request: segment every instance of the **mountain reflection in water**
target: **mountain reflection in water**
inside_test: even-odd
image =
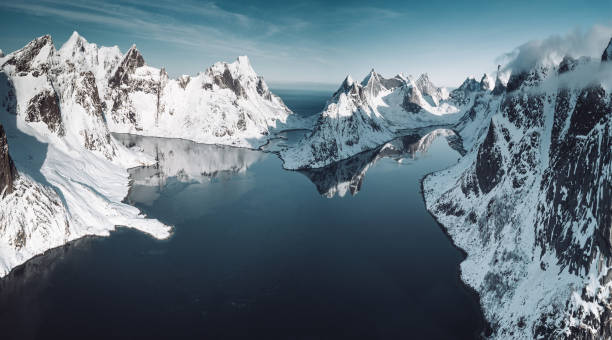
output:
[[[461,142],[453,131],[449,129],[437,129],[422,136],[416,133],[397,138],[373,150],[367,151],[345,160],[340,161],[323,168],[302,170],[299,171],[310,179],[315,185],[320,194],[329,198],[336,196],[344,197],[348,191],[352,195],[356,195],[360,190],[366,173],[370,167],[382,158],[389,158],[401,163],[418,159],[426,154],[433,141],[440,137],[445,137],[449,145],[461,153]]]
[[[234,187],[235,193],[243,192],[248,189],[248,168],[269,154],[260,151],[224,146],[200,144],[185,140],[138,136],[117,133],[115,137],[128,147],[134,147],[158,160],[156,165],[133,168],[130,172],[133,184],[127,198],[127,202],[151,205],[159,196],[162,191],[176,192],[178,190],[185,190],[191,186],[202,186],[214,180],[223,180],[238,176],[243,176],[242,186]],[[427,133],[415,132],[395,139],[375,149],[361,153],[323,168],[299,170],[315,185],[318,192],[324,197],[331,198],[336,196],[343,197],[348,193],[355,195],[360,191],[366,173],[370,167],[382,158],[392,159],[399,163],[406,163],[425,156],[433,141],[443,136],[451,147],[462,154],[461,142],[456,134],[450,129],[436,129]]]

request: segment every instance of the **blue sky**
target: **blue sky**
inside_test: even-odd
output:
[[[416,75],[426,71],[437,85],[455,86],[468,76],[494,70],[499,57],[529,40],[545,38],[555,34],[564,35],[577,30],[586,31],[597,25],[612,28],[612,0],[587,1],[467,1],[463,2],[435,0],[421,1],[244,1],[240,0],[212,2],[200,1],[162,1],[132,0],[126,1],[100,0],[94,2],[57,0],[17,1],[0,2],[0,47],[5,53],[18,49],[37,36],[51,34],[58,48],[75,29],[89,41],[102,45],[117,45],[125,52],[133,42],[137,45],[149,65],[166,68],[172,76],[198,73],[218,60],[232,61],[239,55],[248,55],[256,71],[273,84],[292,82],[313,82],[337,85],[349,73],[359,80],[372,68],[389,77],[401,72]]]

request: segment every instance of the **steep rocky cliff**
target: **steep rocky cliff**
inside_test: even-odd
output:
[[[9,148],[4,128],[0,124],[0,191],[3,195],[12,193],[14,188],[14,182],[17,176],[17,171],[15,167],[14,163],[9,153]]]
[[[472,117],[479,117],[481,122],[465,117],[457,127],[461,135],[467,137],[476,131],[483,131],[471,137],[472,145],[468,153],[455,167],[427,176],[423,184],[427,207],[446,229],[454,242],[469,255],[461,265],[462,279],[479,292],[484,313],[493,328],[493,338],[505,339],[562,338],[598,339],[610,337],[612,249],[610,233],[612,226],[612,67],[605,61],[567,58],[556,64],[536,64],[526,69],[514,69],[505,90],[500,84],[497,90],[475,101]]]

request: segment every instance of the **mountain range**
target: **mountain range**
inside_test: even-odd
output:
[[[347,76],[314,121],[296,116],[253,70],[247,57],[240,57],[233,63],[217,63],[198,75],[169,78],[165,70],[148,66],[134,45],[124,54],[116,47],[99,47],[75,33],[58,51],[50,36],[41,36],[17,51],[0,56],[0,184],[3,188],[0,203],[0,277],[37,254],[86,235],[107,235],[118,226],[134,227],[161,239],[170,236],[171,226],[143,217],[137,209],[124,202],[129,186],[128,168],[146,165],[142,187],[160,186],[171,176],[201,183],[221,172],[239,172],[258,159],[254,151],[223,154],[211,159],[191,160],[150,142],[139,148],[130,147],[130,136],[118,140],[112,133],[187,139],[172,147],[196,155],[202,147],[192,142],[258,149],[284,130],[309,129],[297,143],[282,145],[277,151],[286,169],[299,170],[316,184],[318,192],[327,197],[356,193],[369,166],[382,156],[401,159],[427,147],[434,135],[443,135],[463,156],[455,166],[426,176],[422,183],[426,207],[467,257],[461,265],[461,279],[478,293],[493,338],[599,339],[612,337],[612,235],[612,39],[598,59],[569,55],[555,62],[547,58],[511,68],[509,77],[502,77],[501,69],[492,77],[468,78],[453,91],[433,85],[426,73],[416,78],[400,74],[388,79],[372,70],[360,83]],[[432,134],[418,133],[428,128]]]

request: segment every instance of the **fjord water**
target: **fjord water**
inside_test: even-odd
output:
[[[148,215],[175,226],[172,238],[160,241],[134,230],[120,229],[107,238],[84,238],[31,260],[0,282],[0,325],[4,338],[54,338],[58,337],[107,338],[176,338],[187,337],[213,339],[472,339],[482,330],[482,319],[476,299],[461,283],[458,276],[462,257],[426,210],[420,193],[420,181],[425,174],[452,165],[460,155],[450,147],[444,133],[423,143],[413,137],[401,139],[387,148],[370,152],[329,170],[308,173],[283,170],[281,161],[273,154],[252,150],[197,144],[186,141],[122,135],[117,137],[125,143],[156,155],[158,166],[132,169],[133,184],[127,200]],[[290,98],[283,98],[291,108]]]

